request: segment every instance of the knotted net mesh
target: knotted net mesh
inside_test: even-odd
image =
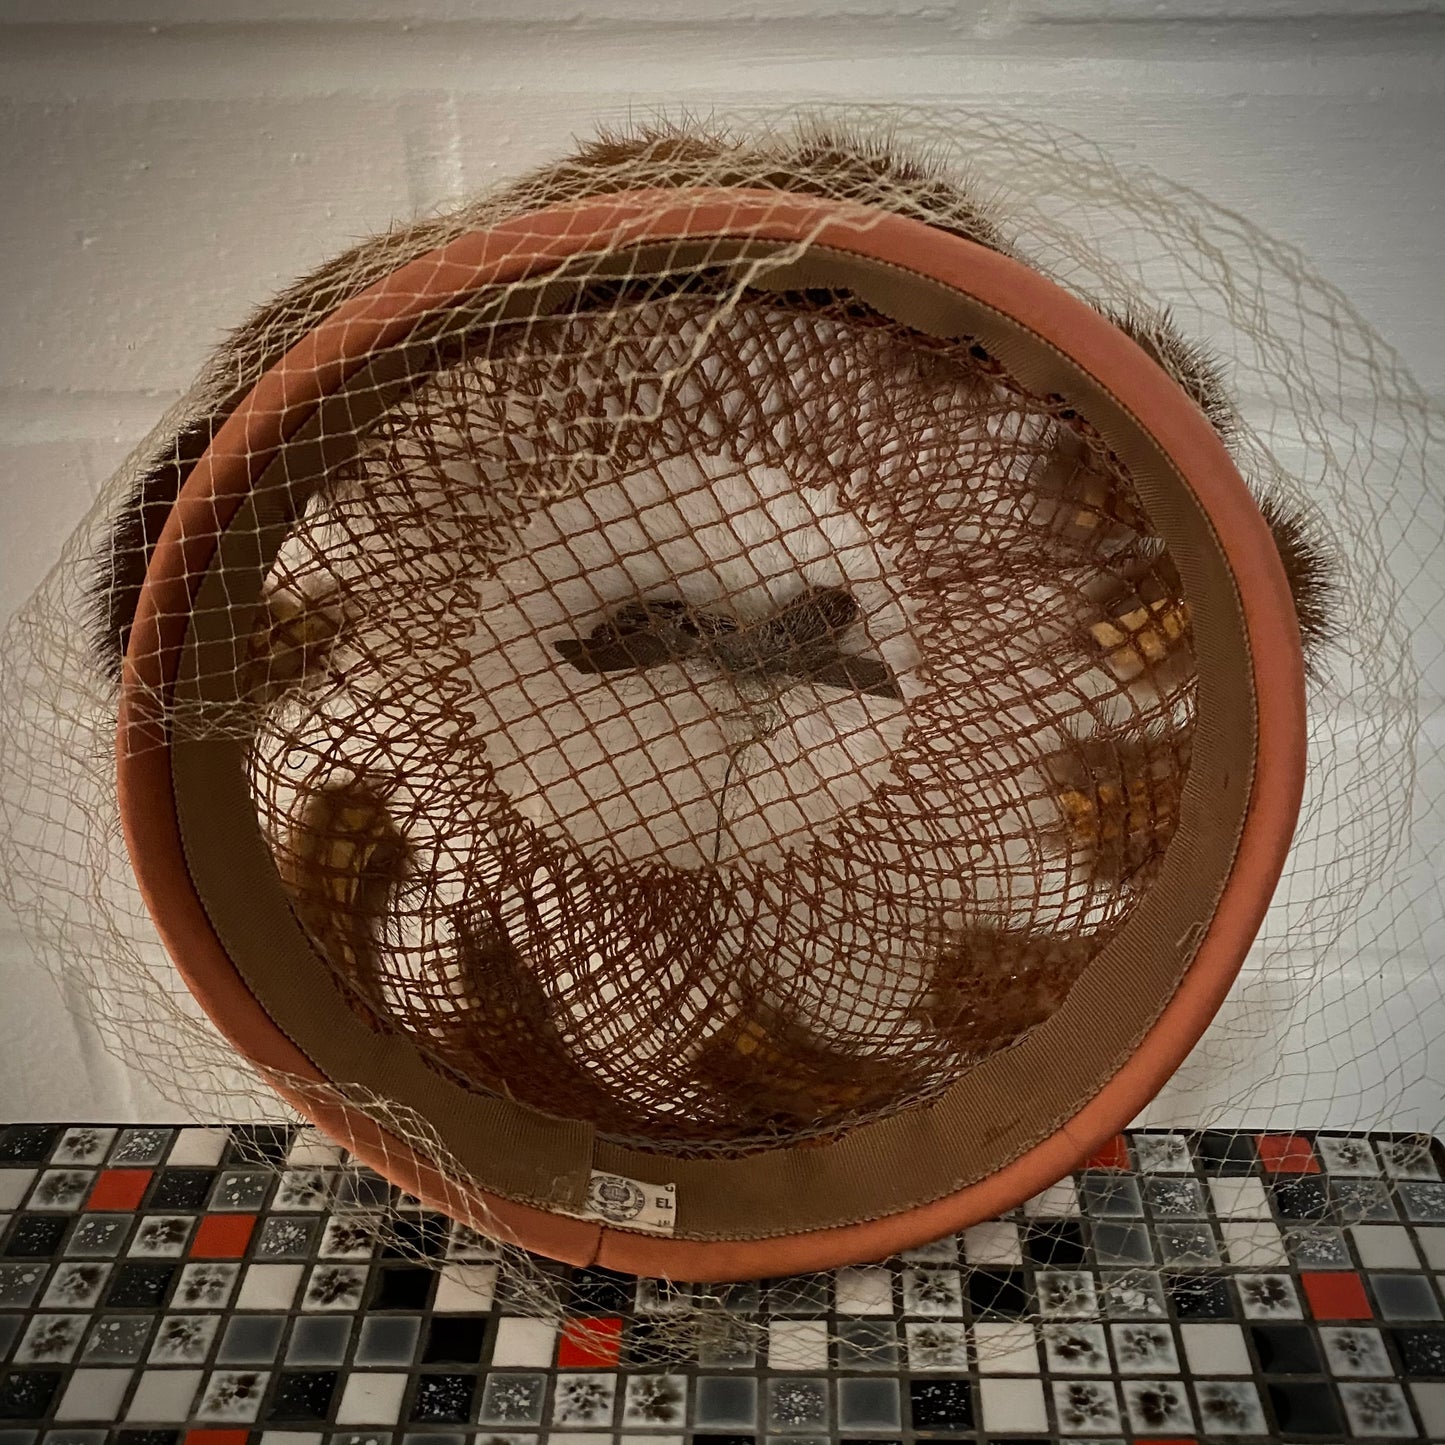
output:
[[[378,1037],[405,1035],[440,1075],[662,1157],[719,1158],[841,1136],[861,1123],[920,1107],[1048,1017],[1147,892],[1178,822],[1195,721],[1195,655],[1180,575],[1119,461],[1065,396],[1032,392],[981,344],[924,336],[840,290],[759,285],[765,270],[704,255],[574,271],[560,294],[520,283],[509,306],[446,323],[308,497],[266,570],[250,629],[231,648],[228,706],[170,715],[174,727],[244,740],[250,798],[290,902],[350,1010]],[[41,963],[91,1002],[103,1031],[136,1066],[225,1117],[276,1115],[276,1100],[194,1005],[155,941],[119,837],[113,757],[120,659],[160,527],[209,440],[260,377],[342,302],[458,235],[598,194],[696,185],[791,191],[903,214],[1021,258],[1102,310],[1176,378],[1224,438],[1268,519],[1290,579],[1312,674],[1309,784],[1299,830],[1272,912],[1219,1020],[1154,1108],[1156,1120],[1199,1128],[1259,1122],[1433,1130],[1440,1111],[1440,892],[1422,853],[1437,814],[1440,597],[1439,417],[1384,342],[1297,254],[1181,186],[1116,167],[1079,139],[971,115],[888,112],[789,120],[748,117],[614,134],[458,210],[367,242],[292,288],[223,344],[204,375],[117,476],[6,637],[0,739],[5,759],[3,893]],[[485,1231],[470,1177],[425,1117],[356,1080],[282,1080],[293,1098],[342,1098],[442,1170],[458,1217]],[[499,1251],[545,1311],[551,1286],[519,1251]],[[703,1293],[673,1317],[681,1339],[718,1320]]]

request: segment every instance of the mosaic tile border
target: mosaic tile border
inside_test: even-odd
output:
[[[414,1203],[310,1131],[281,1126],[206,1128],[16,1125],[0,1130],[0,1445],[603,1445],[875,1444],[931,1439],[1028,1445],[1038,1441],[1445,1441],[1445,1152],[1438,1141],[1395,1135],[1139,1132],[1115,1138],[1078,1173],[1004,1218],[878,1264],[733,1288],[727,1302],[736,1323],[680,1362],[657,1347],[687,1287],[549,1265],[571,1308],[561,1329],[508,1298],[487,1243]],[[400,1207],[392,1239],[376,1238],[381,1208]]]

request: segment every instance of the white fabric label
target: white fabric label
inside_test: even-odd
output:
[[[675,1184],[652,1184],[594,1170],[590,1175],[586,1206],[581,1216],[618,1227],[671,1236],[675,1227]]]

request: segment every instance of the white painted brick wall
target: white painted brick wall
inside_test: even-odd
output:
[[[283,282],[361,235],[538,161],[602,118],[684,104],[692,110],[808,100],[951,102],[1040,118],[1084,133],[1117,155],[1192,184],[1306,250],[1398,347],[1429,391],[1445,398],[1441,265],[1445,215],[1445,3],[1421,0],[698,0],[0,0],[0,614],[8,615],[37,581],[97,486],[181,389],[217,335]],[[163,1105],[97,1049],[0,926],[0,1117],[157,1115]],[[1415,1101],[1419,1118],[1432,1123],[1443,1110],[1428,1089]]]

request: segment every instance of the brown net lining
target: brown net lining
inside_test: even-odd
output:
[[[354,466],[332,479],[276,562],[248,662],[265,716],[251,765],[261,815],[298,910],[348,996],[376,1030],[405,1032],[452,1077],[654,1151],[731,1152],[824,1135],[926,1098],[1051,1014],[1151,878],[1176,823],[1193,719],[1193,666],[1182,590],[1121,469],[1063,399],[1029,395],[977,344],[933,342],[837,291],[758,296],[704,270],[587,289],[563,317],[481,330],[446,348],[445,366],[381,420]]]

